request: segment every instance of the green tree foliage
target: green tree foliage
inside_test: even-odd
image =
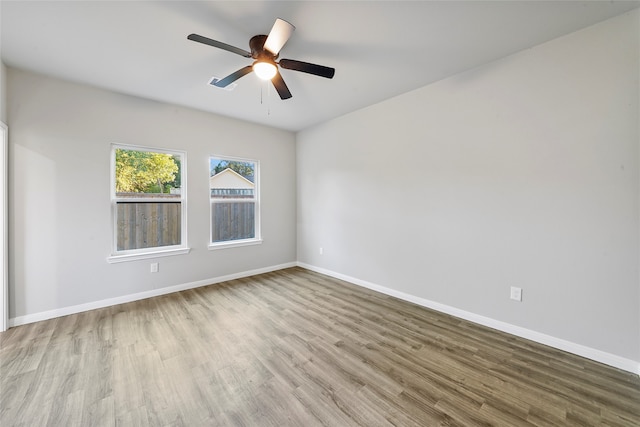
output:
[[[116,149],[116,192],[144,192],[146,193],[157,192],[163,193],[164,184],[174,182],[179,171],[179,159],[170,154],[120,149]]]
[[[211,171],[211,176],[221,172],[228,168],[233,170],[242,176],[253,182],[254,178],[254,164],[249,162],[243,162],[222,160],[215,167],[213,171]]]
[[[180,188],[182,187],[181,182],[182,166],[180,160],[180,156],[176,155],[173,155],[174,162],[175,162],[178,168],[178,171],[176,172],[174,180],[166,183],[165,185],[171,188]]]

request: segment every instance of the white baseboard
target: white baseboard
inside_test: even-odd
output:
[[[297,262],[283,264],[237,273],[213,278],[172,286],[152,290],[83,304],[71,306],[53,310],[21,316],[9,319],[9,326],[13,327],[59,317],[130,302],[168,294],[176,292],[200,287],[269,272],[296,266]]]
[[[363,287],[410,302],[428,308],[485,326],[542,344],[577,355],[636,374],[640,376],[640,361],[635,361],[555,337],[517,326],[453,307],[408,294],[378,285],[326,269],[299,262],[298,266]]]
[[[87,311],[135,301],[185,290],[209,285],[297,266],[332,277],[422,306],[507,333],[527,339],[633,373],[640,375],[640,362],[624,358],[616,355],[524,328],[422,298],[398,291],[326,269],[299,262],[293,262],[202,280],[148,291],[47,311],[13,318],[9,319],[9,327],[13,327]]]

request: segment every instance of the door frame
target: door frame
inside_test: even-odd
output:
[[[9,325],[8,282],[8,127],[4,122],[0,121],[0,222],[0,332],[8,330]]]

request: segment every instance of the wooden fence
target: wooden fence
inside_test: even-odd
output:
[[[219,242],[242,239],[255,238],[255,201],[245,202],[235,202],[212,202],[212,242]]]
[[[117,206],[117,247],[118,251],[155,247],[177,245],[181,244],[181,202],[169,201],[118,201]],[[236,201],[212,202],[212,242],[221,242],[233,240],[255,238],[255,201],[240,202]]]
[[[181,244],[181,202],[165,201],[129,202],[117,202],[117,250],[125,250],[164,246],[177,245]]]

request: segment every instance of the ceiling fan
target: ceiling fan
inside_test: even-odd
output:
[[[282,59],[276,63],[280,51],[296,28],[287,21],[277,18],[268,36],[264,35],[256,35],[249,40],[250,52],[225,43],[196,34],[191,34],[186,38],[190,40],[216,47],[254,60],[253,64],[246,66],[223,78],[212,83],[214,86],[223,88],[253,71],[263,80],[271,80],[281,99],[287,99],[293,97],[284,81],[278,69],[278,65],[283,68],[307,73],[331,79],[335,73],[335,68],[289,59]]]

